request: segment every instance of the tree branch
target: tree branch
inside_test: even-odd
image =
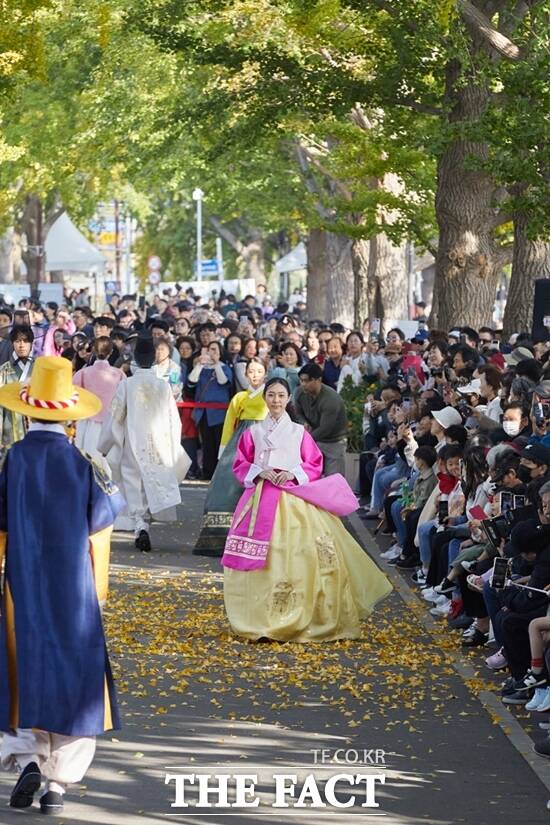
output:
[[[433,106],[417,101],[412,98],[404,97],[398,97],[393,100],[395,105],[408,107],[409,108],[420,113],[435,116],[440,116],[444,114],[444,109],[442,108]]]
[[[522,56],[520,49],[507,37],[495,28],[487,17],[469,0],[457,0],[458,7],[465,21],[497,52],[504,57],[513,60],[519,60]]]
[[[310,162],[305,153],[301,144],[296,141],[294,145],[295,152],[298,162],[302,178],[309,193],[315,196],[315,208],[320,217],[327,220],[332,218],[332,213],[320,202],[321,194],[317,186],[310,173]]]
[[[491,220],[489,224],[490,228],[496,229],[496,228],[512,221],[513,220],[513,216],[512,212],[498,211]]]
[[[309,162],[313,166],[318,170],[331,182],[335,189],[339,191],[346,200],[351,201],[352,199],[352,194],[351,192],[342,181],[334,177],[328,169],[324,166],[310,149],[301,141],[299,145],[302,151]]]
[[[218,218],[214,216],[210,216],[209,221],[216,231],[237,253],[241,254],[244,247],[242,243],[231,230],[224,226]]]

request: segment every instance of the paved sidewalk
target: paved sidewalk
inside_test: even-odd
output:
[[[395,591],[367,623],[363,640],[326,645],[252,644],[233,639],[224,619],[220,561],[190,555],[197,534],[205,488],[186,485],[180,524],[153,527],[154,552],[150,556],[136,553],[128,536],[115,539],[111,588],[107,617],[111,655],[115,668],[125,728],[100,739],[96,759],[82,787],[70,790],[62,823],[142,823],[255,823],[346,822],[354,815],[360,824],[382,814],[386,823],[475,823],[479,825],[548,822],[546,789],[474,694],[484,686],[482,673],[467,686],[452,667],[455,642],[447,633],[431,638],[420,623],[421,612],[414,600],[407,604]],[[378,809],[272,809],[274,773],[297,773],[299,789],[308,772],[315,775],[322,790],[323,780],[337,773],[385,773],[386,785],[377,791]],[[166,766],[179,766],[190,774],[209,765],[211,773],[257,773],[262,805],[248,815],[217,810],[171,809],[175,784],[165,785]],[[311,765],[322,748],[330,750],[385,750],[385,765],[372,765],[364,771],[356,765]],[[36,821],[37,807],[25,813],[6,808],[1,823]],[[8,799],[13,777],[3,773],[0,782],[4,799]]]

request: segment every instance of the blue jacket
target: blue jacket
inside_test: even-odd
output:
[[[7,534],[2,616],[0,622],[0,730],[9,731],[11,727],[34,728],[70,736],[90,736],[120,727],[115,695],[90,553],[90,537],[111,527],[123,503],[117,491],[105,482],[99,483],[91,463],[59,432],[31,431],[8,452],[0,477],[0,530]],[[9,680],[16,660],[17,682]],[[15,651],[7,643],[11,632],[15,641]],[[14,613],[8,609],[13,600]]]
[[[233,378],[232,369],[228,366],[222,363],[222,369],[228,380],[225,384],[219,384],[216,378],[215,372],[213,368],[203,367],[196,384],[188,383],[196,388],[194,398],[195,402],[212,402],[228,404],[232,394]],[[205,414],[208,426],[215,426],[223,423],[225,418],[226,409],[213,409],[197,408],[193,410],[193,418],[197,426]]]

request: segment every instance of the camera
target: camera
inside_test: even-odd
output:
[[[538,401],[534,406],[534,412],[535,422],[538,427],[544,426],[550,419],[550,401]]]
[[[528,519],[537,519],[537,509],[532,505],[525,505],[525,496],[513,496],[521,501],[523,498],[523,506],[513,507],[504,511],[498,516],[492,519],[486,519],[481,522],[482,529],[488,541],[495,550],[499,547],[502,540],[508,540],[514,527],[521,521]]]

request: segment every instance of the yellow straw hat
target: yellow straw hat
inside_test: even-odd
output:
[[[36,359],[29,384],[13,383],[0,387],[0,406],[29,417],[49,421],[62,421],[83,419],[95,416],[102,409],[102,403],[96,395],[72,384],[72,365],[67,358],[56,356],[44,356]]]

